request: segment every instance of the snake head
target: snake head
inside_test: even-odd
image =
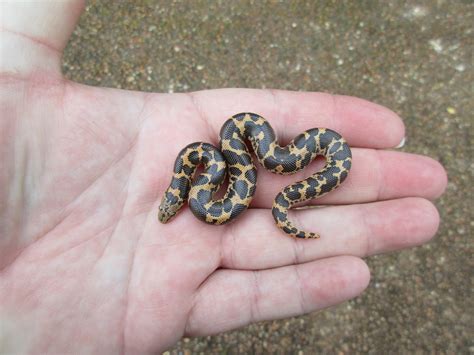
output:
[[[180,204],[167,198],[166,193],[164,197],[163,197],[159,207],[158,218],[161,223],[167,223],[177,212],[182,205],[182,203]]]

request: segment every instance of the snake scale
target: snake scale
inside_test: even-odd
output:
[[[347,143],[337,132],[324,128],[309,129],[296,137],[286,147],[281,147],[271,126],[262,116],[252,113],[240,113],[233,116],[225,122],[220,131],[220,150],[208,143],[198,142],[190,144],[179,153],[174,166],[174,173],[170,185],[165,192],[159,208],[158,218],[164,224],[174,216],[186,201],[194,215],[200,220],[210,224],[221,225],[232,221],[248,208],[256,190],[257,171],[246,143],[249,140],[259,163],[268,170],[278,174],[292,174],[306,167],[316,156],[321,155],[326,158],[326,164],[322,170],[315,173],[306,179],[287,186],[276,196],[272,208],[272,214],[278,227],[290,236],[298,238],[319,238],[318,234],[301,230],[294,226],[287,216],[289,208],[298,203],[319,197],[337,188],[346,178],[351,167],[351,151]],[[225,180],[227,173],[229,184],[224,196],[216,201],[212,198]],[[193,178],[196,167],[204,164],[204,171]]]

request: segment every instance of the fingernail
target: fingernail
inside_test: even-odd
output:
[[[401,148],[405,145],[406,139],[406,137],[403,137],[399,144],[394,148],[397,149]]]

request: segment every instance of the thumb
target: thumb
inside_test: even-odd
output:
[[[65,1],[24,2],[9,1],[0,3],[0,74],[7,74],[24,77],[28,77],[37,72],[47,72],[61,76],[60,63],[62,52],[68,40],[84,7],[84,2],[80,0]]]

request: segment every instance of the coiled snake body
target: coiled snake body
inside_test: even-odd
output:
[[[174,174],[160,204],[158,218],[163,224],[172,218],[187,200],[191,210],[197,218],[207,223],[219,225],[232,221],[248,208],[256,190],[257,172],[245,141],[249,140],[258,160],[266,169],[278,174],[292,174],[304,168],[318,155],[326,156],[326,166],[306,179],[287,186],[275,198],[272,209],[273,216],[278,227],[291,236],[298,238],[318,238],[319,234],[299,230],[287,219],[288,209],[297,203],[319,197],[337,188],[346,178],[351,166],[351,152],[347,143],[337,132],[323,128],[310,129],[295,137],[291,143],[284,148],[279,145],[272,127],[263,117],[253,113],[241,113],[233,116],[225,122],[220,132],[220,150],[208,143],[199,142],[188,145],[179,153],[174,166]],[[221,199],[213,200],[213,196],[224,182],[227,173],[229,177],[229,183],[226,193]],[[204,164],[204,171],[193,180],[195,169],[199,164]]]

